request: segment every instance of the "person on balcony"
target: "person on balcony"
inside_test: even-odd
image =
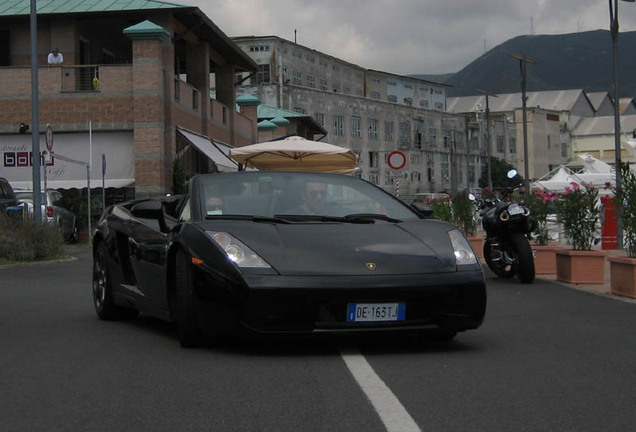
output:
[[[55,65],[62,64],[63,62],[63,56],[59,51],[57,47],[53,48],[52,52],[48,54],[47,61],[49,66],[50,65]]]

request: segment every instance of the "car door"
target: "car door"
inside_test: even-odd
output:
[[[166,233],[161,232],[158,220],[138,218],[139,223],[133,224],[128,237],[129,258],[132,270],[135,277],[138,293],[150,307],[162,309],[166,307],[165,287]]]

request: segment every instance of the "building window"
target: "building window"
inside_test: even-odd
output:
[[[404,98],[403,101],[404,105],[411,106],[412,106],[413,100],[412,98]]]
[[[333,131],[334,135],[339,136],[344,136],[344,117],[341,115],[334,115],[333,118]]]
[[[369,139],[373,139],[377,140],[378,139],[379,131],[378,120],[376,119],[370,119],[368,120],[369,126]]]
[[[328,87],[327,80],[326,78],[320,78],[319,81],[319,86],[320,90],[326,91]]]
[[[357,138],[361,137],[361,118],[356,116],[352,116],[351,119],[351,134],[352,136]]]
[[[410,133],[409,124],[405,122],[401,122],[400,124],[399,122],[399,136],[398,140],[401,147],[407,148],[409,147],[410,139]]]
[[[388,141],[393,141],[393,126],[394,128],[393,122],[385,121],[384,125],[385,129],[385,140]]]
[[[292,71],[293,79],[293,84],[296,85],[302,85],[302,73],[299,71]]]
[[[251,53],[252,52],[258,52],[269,51],[270,49],[269,45],[255,45],[249,47]]]
[[[192,89],[192,107],[194,110],[198,110],[199,108],[199,94],[198,90],[194,89]]]
[[[314,75],[307,75],[307,86],[311,88],[315,88],[315,80]]]
[[[450,131],[448,130],[443,130],[443,147],[444,149],[448,149],[450,146]]]
[[[435,154],[431,152],[427,152],[426,154],[427,176],[428,182],[433,182],[435,175]]]
[[[566,156],[567,158],[568,151],[568,147],[567,143],[563,142],[565,143],[561,143],[561,156],[565,158]]]
[[[421,100],[419,101],[420,107],[424,108],[428,108],[429,106],[429,102],[426,100]]]
[[[429,128],[428,130],[429,142],[431,146],[435,146],[436,144],[436,129],[434,128]]]
[[[250,84],[253,85],[264,83],[270,83],[270,64],[263,64],[258,66],[258,72],[250,77]]]
[[[511,154],[515,154],[517,153],[516,144],[516,137],[510,137],[509,140],[509,150]]]
[[[443,111],[444,109],[444,104],[442,103],[436,102],[435,105],[435,109],[438,110]]]
[[[306,113],[305,109],[297,107],[295,107],[294,106],[293,111],[300,114],[306,114]]]
[[[397,96],[395,95],[388,95],[387,100],[390,102],[397,103]]]
[[[375,100],[379,100],[380,98],[380,93],[378,92],[371,92],[370,94],[370,98]]]
[[[371,173],[370,175],[369,173],[369,182],[370,182],[377,185],[378,183],[379,185],[379,174],[375,173]]]
[[[379,164],[378,156],[378,152],[369,152],[369,168],[378,168]]]
[[[314,117],[317,123],[321,125],[323,128],[325,125],[325,114],[323,113],[316,112],[314,115]]]
[[[496,144],[497,152],[500,153],[504,153],[505,151],[505,145],[504,136],[497,136],[496,139]]]
[[[450,180],[450,174],[448,157],[445,155],[442,156],[441,167],[441,172],[442,178],[444,182],[449,182]]]

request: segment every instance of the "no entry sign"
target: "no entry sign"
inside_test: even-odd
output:
[[[406,157],[404,153],[400,151],[394,151],[388,154],[387,162],[390,168],[397,170],[404,168],[406,161]]]

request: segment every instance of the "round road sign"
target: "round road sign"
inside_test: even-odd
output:
[[[404,168],[406,161],[406,157],[404,153],[400,151],[394,151],[389,154],[387,158],[387,162],[390,168],[397,170]]]
[[[51,152],[53,148],[53,130],[52,126],[48,123],[46,130],[45,139],[46,137],[46,143],[47,149]]]

